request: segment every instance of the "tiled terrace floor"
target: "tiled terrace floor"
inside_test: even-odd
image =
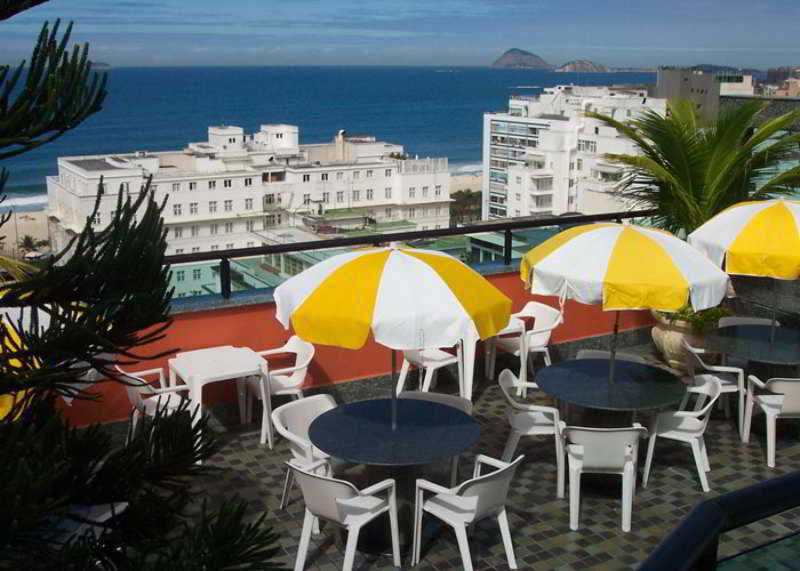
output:
[[[508,513],[519,569],[634,569],[698,501],[800,469],[799,422],[786,420],[778,423],[777,469],[766,467],[763,417],[757,415],[750,444],[740,443],[732,419],[726,419],[722,411],[715,411],[705,436],[712,469],[709,475],[712,492],[702,493],[689,446],[666,440],[658,440],[649,487],[638,487],[634,501],[632,531],[624,534],[620,528],[621,490],[618,477],[583,477],[580,530],[569,531],[568,499],[556,499],[554,448],[552,438],[522,438],[518,452],[526,455],[509,495]],[[254,515],[267,511],[267,521],[278,531],[286,567],[293,566],[302,523],[304,501],[296,487],[287,511],[278,510],[285,471],[283,461],[290,456],[285,440],[278,439],[274,451],[260,446],[254,426],[242,427],[233,424],[221,432],[222,448],[210,463],[222,470],[198,483],[210,501],[236,493],[248,500]],[[505,404],[498,386],[481,380],[476,392],[474,417],[481,423],[481,437],[470,453],[462,456],[461,475],[469,475],[475,452],[500,457],[508,432],[505,416]],[[796,509],[723,535],[719,556],[725,557],[800,529]],[[452,530],[426,525],[427,540],[419,569],[461,569],[461,561]],[[475,569],[508,569],[499,533],[491,519],[478,525],[470,541]],[[313,538],[306,569],[340,570],[344,550],[334,527],[323,525],[321,534]],[[355,570],[393,569],[390,556],[357,555]],[[546,403],[549,399],[538,391],[528,396],[534,402]],[[444,483],[444,470],[433,470],[430,477]],[[640,448],[640,476],[647,445],[645,441]],[[403,568],[408,568],[409,556],[403,553]]]

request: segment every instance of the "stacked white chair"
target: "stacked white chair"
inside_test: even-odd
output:
[[[462,566],[465,571],[473,570],[467,535],[467,528],[486,518],[493,517],[497,519],[503,542],[509,567],[513,570],[517,568],[505,506],[512,477],[524,456],[518,456],[511,464],[482,455],[477,455],[472,478],[452,488],[447,488],[419,478],[416,483],[416,494],[412,556],[412,567],[420,562],[423,513],[429,513],[454,528],[462,560]],[[496,470],[481,476],[481,468],[484,464]],[[426,499],[425,493],[434,494]]]
[[[800,418],[800,378],[773,378],[763,382],[754,375],[749,375],[747,400],[743,433],[743,442],[749,442],[752,420],[755,404],[765,414],[767,446],[767,466],[775,468],[776,428],[776,420],[782,418]],[[756,393],[757,388],[764,392]]]
[[[393,563],[395,567],[400,567],[399,533],[395,487],[395,480],[387,479],[360,490],[348,482],[313,473],[317,469],[325,465],[323,460],[308,466],[308,472],[288,462],[287,467],[294,476],[301,488],[305,503],[305,511],[303,524],[294,570],[300,571],[304,569],[312,531],[320,518],[343,527],[348,531],[347,536],[343,570],[348,571],[352,569],[360,531],[363,526],[388,511],[390,523]]]
[[[184,384],[173,386],[175,387],[165,386],[165,376],[162,368],[157,368],[132,372],[126,372],[118,366],[115,367],[120,376],[126,383],[126,388],[129,400],[132,406],[132,413],[129,437],[134,433],[140,416],[154,416],[158,409],[174,412],[186,399],[178,393],[188,391],[190,387]],[[148,382],[145,377],[157,376],[157,386]]]
[[[521,355],[522,335],[510,336],[513,331],[500,331],[495,338],[487,343],[486,373],[487,379],[494,379],[497,347],[520,358],[520,367],[527,367],[527,359],[533,353],[542,353],[546,365],[551,365],[551,360],[548,347],[552,331],[563,322],[563,313],[559,310],[541,302],[529,301],[520,312],[511,315],[511,319],[534,319],[533,329],[525,332],[526,355]]]
[[[563,443],[560,431],[560,418],[558,408],[519,402],[512,395],[520,385],[514,374],[510,370],[506,369],[499,374],[499,385],[509,405],[508,420],[511,428],[509,436],[501,458],[505,463],[510,461],[522,436],[553,436],[555,445],[557,476],[557,498],[564,498],[564,456]],[[526,388],[535,388],[536,384],[528,383]]]
[[[399,393],[404,391],[408,374],[412,366],[425,373],[419,389],[424,392],[428,392],[434,383],[440,369],[452,365],[458,365],[459,386],[463,386],[463,373],[460,361],[460,344],[455,355],[441,349],[429,349],[404,351],[404,357],[395,392]]]
[[[647,436],[647,430],[637,423],[632,426],[621,428],[594,428],[563,426],[561,430],[565,441],[569,467],[570,495],[570,529],[577,530],[579,526],[580,496],[581,475],[585,473],[618,474],[622,477],[622,530],[626,532],[630,531],[633,499],[636,487],[636,470],[639,440]]]
[[[700,357],[705,353],[705,349],[693,347],[683,338],[682,344],[686,354],[686,363],[689,376],[697,384],[702,384],[711,379],[715,379],[719,381],[722,394],[736,395],[737,399],[737,427],[741,438],[743,438],[744,409],[746,394],[744,382],[744,370],[738,367],[708,364]],[[680,407],[685,408],[690,393],[687,393]],[[726,403],[726,413],[730,415],[729,403]],[[698,399],[697,405],[702,407],[702,399]]]
[[[643,486],[647,486],[657,437],[665,438],[687,443],[691,446],[703,492],[710,491],[706,475],[710,468],[704,436],[713,405],[719,397],[721,390],[721,382],[712,376],[704,379],[702,384],[687,388],[687,392],[697,395],[701,406],[692,411],[683,410],[659,413],[655,418],[651,428],[645,468],[643,478]]]
[[[289,441],[289,447],[293,457],[287,463],[303,470],[310,470],[310,467],[321,463],[325,468],[325,475],[335,471],[336,466],[330,466],[330,457],[326,454],[313,446],[308,435],[309,428],[314,419],[326,411],[336,408],[337,404],[333,397],[327,394],[321,394],[298,400],[292,401],[276,408],[272,412],[273,423],[278,433]],[[288,503],[288,498],[293,481],[292,470],[287,470],[280,508],[284,509]]]

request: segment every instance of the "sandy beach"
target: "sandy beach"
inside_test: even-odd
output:
[[[471,190],[481,192],[481,175],[465,174],[467,175],[452,175],[450,181],[450,194],[462,190]]]
[[[0,249],[5,256],[16,257],[23,256],[18,247],[19,239],[27,235],[32,236],[36,241],[48,239],[47,218],[46,214],[44,210],[37,210],[35,211],[13,211],[10,218],[0,229]],[[37,251],[48,251],[49,247],[40,247]]]

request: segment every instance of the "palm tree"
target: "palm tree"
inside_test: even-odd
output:
[[[800,186],[800,166],[773,176],[777,163],[797,154],[800,134],[786,134],[787,129],[800,119],[800,109],[768,120],[757,128],[753,127],[756,117],[769,103],[759,101],[749,102],[724,113],[715,121],[703,124],[698,118],[695,106],[688,99],[669,104],[666,118],[652,110],[628,124],[598,113],[588,112],[587,116],[599,119],[634,141],[640,151],[639,155],[607,154],[606,158],[627,167],[627,171],[615,193],[638,207],[658,210],[653,224],[676,233],[688,233],[719,212],[736,203],[749,200],[761,200],[791,193]]]

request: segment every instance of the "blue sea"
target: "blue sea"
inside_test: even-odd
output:
[[[506,110],[510,94],[538,95],[542,88],[562,84],[602,85],[625,83],[655,83],[655,73],[586,74],[466,67],[192,67],[188,68],[116,68],[108,70],[108,94],[104,109],[59,139],[36,150],[1,162],[12,173],[6,188],[8,198],[4,205],[22,209],[40,206],[46,201],[45,176],[57,174],[57,157],[61,156],[183,149],[189,142],[206,141],[208,125],[225,124],[242,126],[248,134],[257,131],[262,123],[285,123],[299,125],[301,144],[331,141],[338,129],[346,129],[348,133],[374,135],[380,140],[400,144],[412,155],[449,158],[451,172],[477,172],[480,168],[483,112]]]

